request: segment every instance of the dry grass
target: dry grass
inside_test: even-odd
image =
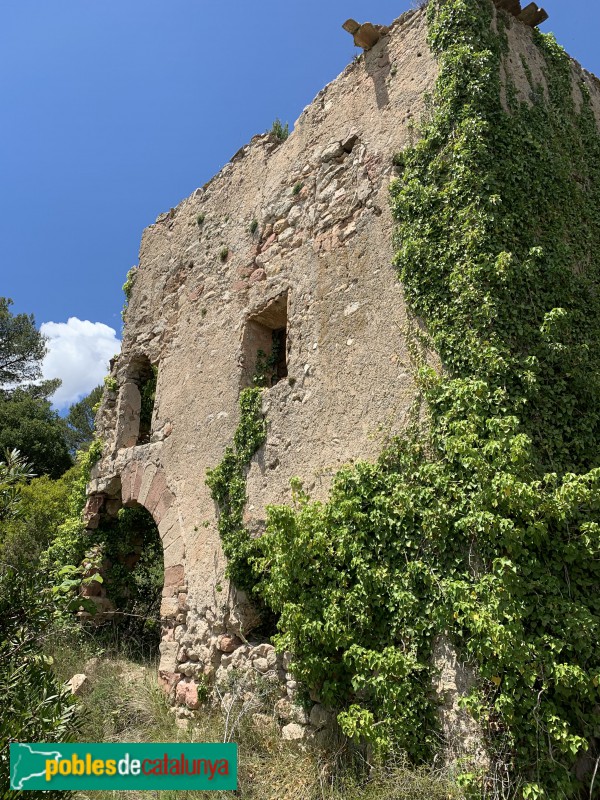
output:
[[[332,736],[325,747],[300,746],[282,740],[277,725],[266,712],[256,715],[255,707],[241,717],[233,738],[239,746],[238,787],[237,792],[201,791],[126,791],[80,792],[76,797],[80,800],[216,800],[228,800],[233,796],[247,800],[464,800],[464,795],[446,776],[427,769],[415,770],[401,758],[385,767],[366,769],[365,763],[340,740]],[[124,659],[99,658],[90,672],[90,689],[81,699],[81,722],[80,741],[147,742],[223,742],[226,727],[225,716],[219,708],[204,707],[190,722],[176,719],[157,683],[155,666],[143,666]],[[74,659],[66,648],[63,653],[63,669],[70,669]],[[61,669],[59,656],[56,669]]]

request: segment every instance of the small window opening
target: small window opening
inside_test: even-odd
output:
[[[137,386],[140,396],[139,429],[137,435],[136,445],[146,444],[150,441],[155,400],[157,379],[158,367],[152,364],[145,355],[136,359],[131,368],[129,380]]]
[[[130,361],[120,388],[117,412],[118,418],[115,442],[117,449],[127,448],[148,443],[151,438],[156,389],[158,367],[151,364],[150,360],[144,355],[137,355]]]
[[[246,386],[272,386],[288,376],[287,359],[287,292],[270,303],[263,311],[248,318],[243,337],[243,381]]]
[[[141,397],[140,424],[137,445],[149,443],[152,430],[152,420],[155,402],[158,366],[147,364],[150,368],[141,378],[139,387]]]

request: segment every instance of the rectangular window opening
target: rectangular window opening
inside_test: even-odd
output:
[[[287,292],[274,299],[260,312],[249,317],[245,326],[243,337],[242,381],[244,386],[259,386],[270,387],[288,376],[287,359]]]

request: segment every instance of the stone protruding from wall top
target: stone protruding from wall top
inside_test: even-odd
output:
[[[369,22],[361,24],[351,18],[342,25],[343,29],[353,36],[355,45],[365,50],[369,50],[379,41],[381,37],[389,32],[390,28],[386,26],[376,25]],[[523,23],[531,27],[535,27],[546,21],[550,17],[546,11],[533,2],[522,8],[520,0],[493,0],[496,7],[510,13]]]
[[[371,49],[379,40],[382,36],[389,32],[389,27],[377,25],[368,22],[361,25],[353,19],[348,19],[341,27],[353,36],[355,45],[365,50]]]
[[[517,18],[518,20],[531,27],[535,27],[541,24],[549,18],[548,13],[542,8],[538,7],[534,1],[522,9],[520,0],[494,0],[496,7],[507,11]]]

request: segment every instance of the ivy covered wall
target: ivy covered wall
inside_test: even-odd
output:
[[[503,87],[501,64],[508,47],[505,17],[487,0],[432,0],[428,6],[429,42],[439,62],[439,76],[418,143],[395,159],[400,172],[392,187],[392,212],[397,222],[395,263],[411,309],[427,330],[425,345],[437,351],[444,368],[438,372],[417,358],[416,368],[426,413],[415,414],[414,426],[373,464],[360,463],[337,474],[327,503],[313,503],[296,484],[294,505],[270,508],[266,536],[252,541],[242,528],[243,491],[241,453],[247,461],[262,440],[253,433],[249,449],[238,436],[229,472],[237,485],[221,530],[228,535],[230,572],[279,614],[277,643],[295,654],[294,672],[324,703],[341,710],[338,718],[347,735],[367,740],[383,753],[392,746],[406,749],[415,761],[432,758],[438,745],[431,654],[436,637],[445,634],[476,669],[479,683],[465,703],[484,729],[492,771],[468,779],[494,796],[493,775],[509,775],[511,797],[552,799],[591,796],[600,727],[600,514],[600,137],[583,73],[576,93],[570,60],[552,37],[533,31],[533,41],[545,65],[545,86],[531,82],[529,102],[522,102],[509,77]],[[260,431],[258,398],[246,406],[240,430]],[[215,500],[233,496],[225,490],[225,469],[211,477]]]

